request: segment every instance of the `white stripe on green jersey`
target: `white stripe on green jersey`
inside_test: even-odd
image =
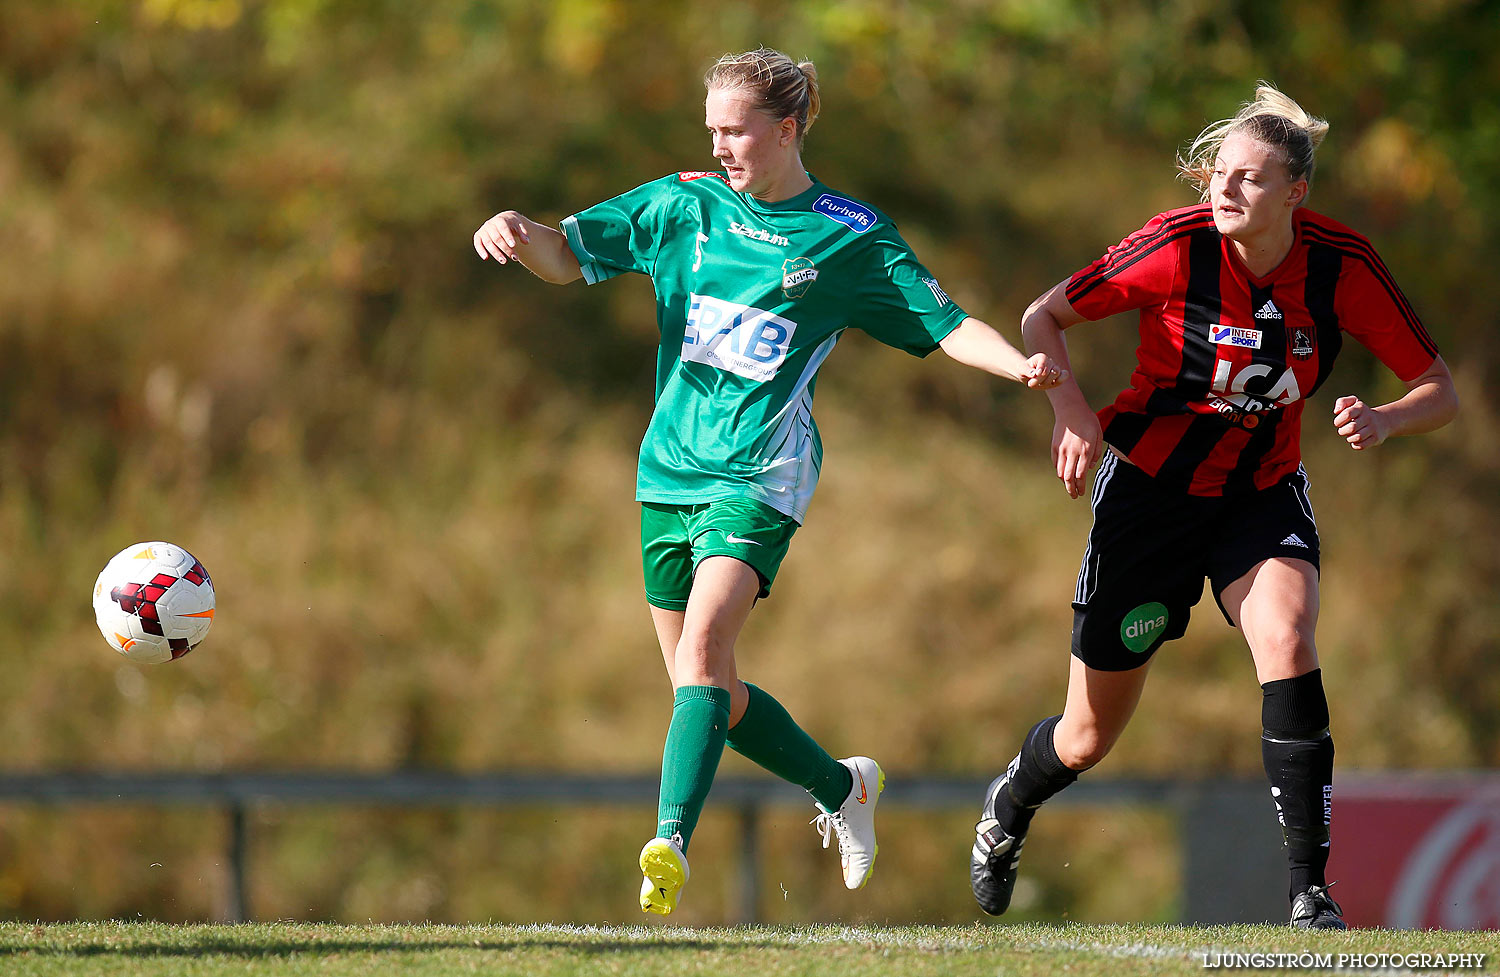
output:
[[[627,271],[649,275],[655,284],[660,332],[656,379],[656,407],[641,446],[637,500],[686,506],[738,497],[754,498],[802,522],[817,482],[822,462],[822,444],[811,410],[817,372],[845,328],[859,328],[884,343],[923,357],[966,318],[920,263],[887,216],[818,182],[794,198],[769,204],[736,191],[717,173],[687,172],[659,179],[566,218],[562,229],[590,285]]]

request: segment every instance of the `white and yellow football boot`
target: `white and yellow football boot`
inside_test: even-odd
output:
[[[874,810],[885,784],[885,774],[872,758],[857,756],[839,760],[853,775],[853,784],[848,796],[837,811],[824,811],[812,821],[822,836],[824,849],[828,847],[832,836],[837,837],[845,885],[850,890],[862,888],[870,879],[878,849],[874,826]]]
[[[639,862],[643,877],[640,895],[640,904],[642,911],[666,916],[676,908],[681,889],[691,875],[688,863],[679,841],[675,837],[671,839],[656,838],[647,842],[641,851]]]

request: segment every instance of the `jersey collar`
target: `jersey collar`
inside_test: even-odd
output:
[[[1294,236],[1293,243],[1281,262],[1263,277],[1257,277],[1252,274],[1242,260],[1230,239],[1221,235],[1221,248],[1231,266],[1238,276],[1260,287],[1264,287],[1278,278],[1288,269],[1295,264],[1293,260],[1302,244],[1303,219],[1300,211],[1293,214],[1293,224]]]
[[[736,193],[748,209],[763,213],[779,213],[809,210],[813,201],[821,194],[830,191],[810,172],[806,173],[813,184],[808,189],[792,197],[773,202],[762,201],[747,193]]]

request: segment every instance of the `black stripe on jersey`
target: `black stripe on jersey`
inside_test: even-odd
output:
[[[1214,451],[1225,435],[1226,425],[1224,420],[1216,414],[1196,414],[1181,437],[1168,454],[1157,475],[1161,484],[1185,491],[1189,489],[1196,470]]]
[[[1318,361],[1318,372],[1313,386],[1302,394],[1304,398],[1309,397],[1327,380],[1343,342],[1336,310],[1336,291],[1342,268],[1343,252],[1338,248],[1319,242],[1309,242],[1307,248],[1304,304],[1314,323]]]
[[[1095,262],[1099,267],[1067,285],[1066,292],[1070,303],[1082,298],[1099,285],[1166,245],[1178,240],[1184,235],[1212,224],[1211,212],[1205,207],[1201,212],[1196,211],[1168,220],[1158,231],[1127,248],[1118,250]]]
[[[1239,494],[1255,490],[1254,476],[1260,468],[1265,455],[1276,445],[1276,430],[1284,417],[1284,409],[1275,409],[1262,414],[1260,424],[1250,431],[1249,439],[1226,478],[1223,490],[1223,495]]]
[[[1156,393],[1181,399],[1192,396],[1211,386],[1215,349],[1210,338],[1210,328],[1221,322],[1222,310],[1221,274],[1222,268],[1221,236],[1211,227],[1193,234],[1189,243],[1187,276],[1183,313],[1182,360],[1173,388]],[[1195,416],[1182,436],[1169,452],[1158,474],[1167,483],[1187,490],[1197,468],[1209,456],[1224,435],[1225,421],[1216,415],[1199,414]]]
[[[1210,328],[1221,323],[1222,311],[1221,273],[1222,266],[1221,236],[1211,226],[1193,233],[1189,244],[1186,288],[1183,297],[1183,326],[1181,364],[1172,390],[1182,396],[1194,399],[1211,386],[1216,351],[1210,337]]]
[[[1103,433],[1104,440],[1124,454],[1128,456],[1134,449],[1153,421],[1152,415],[1146,414],[1121,412],[1114,415]]]
[[[1368,242],[1354,234],[1336,231],[1309,223],[1303,223],[1304,236],[1310,241],[1333,246],[1362,261],[1370,270],[1377,281],[1381,283],[1426,352],[1435,357],[1440,354],[1437,347],[1383,262]]]

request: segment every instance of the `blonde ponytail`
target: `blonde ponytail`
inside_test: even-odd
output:
[[[1274,148],[1280,153],[1292,180],[1311,180],[1315,169],[1317,150],[1330,127],[1326,120],[1312,115],[1268,81],[1259,81],[1256,86],[1254,99],[1244,104],[1234,117],[1214,123],[1203,130],[1177,161],[1178,173],[1199,188],[1204,200],[1208,200],[1208,188],[1215,162],[1223,142],[1231,133],[1242,132]]]

